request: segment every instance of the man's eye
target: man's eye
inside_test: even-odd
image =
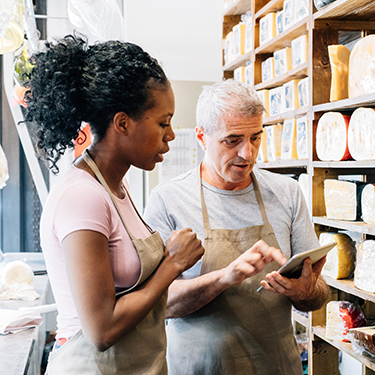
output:
[[[234,139],[228,139],[224,141],[225,144],[230,145],[234,145],[239,142],[238,141],[237,139],[232,140]]]
[[[261,136],[256,136],[258,137],[256,137],[250,139],[254,142],[257,142],[261,140]]]

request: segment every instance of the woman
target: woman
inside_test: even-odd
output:
[[[132,165],[150,171],[169,149],[168,144],[175,136],[171,127],[171,120],[174,110],[174,96],[169,82],[158,62],[136,45],[114,41],[89,46],[81,37],[67,36],[54,45],[48,44],[46,51],[33,57],[33,67],[28,84],[26,122],[36,127],[38,149],[42,151],[53,169],[60,157],[79,135],[82,121],[89,123],[94,139],[92,144],[53,187],[45,205],[41,222],[41,242],[53,291],[59,311],[57,337],[59,348],[51,353],[47,370],[49,375],[62,374],[166,374],[164,318],[167,289],[171,282],[200,258],[204,251],[195,234],[188,228],[174,233],[166,242],[165,248],[159,235],[148,227],[139,216],[123,183],[125,174]]]

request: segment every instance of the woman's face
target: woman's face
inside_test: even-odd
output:
[[[131,136],[132,147],[131,164],[139,168],[146,170],[151,170],[155,168],[156,163],[163,161],[163,154],[169,151],[168,141],[169,142],[176,138],[171,126],[171,121],[175,108],[175,104],[173,91],[169,84],[167,90],[154,90],[153,95],[154,106],[145,112],[140,120],[136,121],[133,134]]]

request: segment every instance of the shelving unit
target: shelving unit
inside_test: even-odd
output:
[[[362,161],[322,162],[317,157],[315,149],[315,139],[318,120],[326,112],[335,110],[349,115],[358,107],[375,107],[375,93],[330,103],[331,70],[327,45],[340,44],[344,33],[356,33],[362,37],[375,33],[375,2],[371,0],[337,0],[319,11],[314,7],[313,0],[309,0],[309,15],[263,45],[259,46],[259,19],[270,13],[283,9],[283,0],[239,0],[223,14],[224,18],[223,37],[231,30],[228,26],[232,22],[232,27],[240,21],[240,15],[251,10],[253,30],[253,50],[222,67],[225,78],[233,78],[233,69],[244,65],[249,61],[253,62],[254,86],[256,90],[270,89],[281,85],[293,79],[309,78],[309,102],[308,106],[274,116],[264,118],[264,126],[281,123],[288,118],[307,116],[309,123],[309,157],[305,160],[278,160],[274,162],[259,163],[258,167],[279,173],[297,176],[307,172],[309,176],[309,191],[308,204],[312,220],[317,231],[347,231],[355,233],[363,239],[375,239],[375,226],[362,222],[340,221],[327,219],[324,200],[324,180],[347,175],[358,175],[363,176],[364,181],[375,183],[375,161]],[[375,375],[375,359],[357,354],[352,348],[351,344],[327,339],[325,335],[326,309],[324,305],[322,309],[309,313],[308,318],[293,310],[293,320],[306,327],[309,338],[309,375],[328,375],[339,374],[339,350],[359,361],[363,366],[362,374]],[[307,33],[309,42],[309,58],[307,62],[273,79],[261,82],[261,63],[279,49],[291,46],[291,40]],[[333,300],[354,300],[359,297],[375,309],[375,295],[355,288],[353,280],[334,280],[324,276],[325,281],[331,287]],[[235,13],[236,5],[242,13]]]

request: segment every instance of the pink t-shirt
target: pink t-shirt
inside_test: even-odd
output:
[[[88,173],[76,167],[72,166],[56,183],[51,190],[44,208],[41,220],[41,245],[46,262],[48,274],[58,310],[57,325],[57,338],[69,338],[77,332],[81,327],[68,282],[61,242],[68,234],[80,230],[93,230],[101,233],[108,238],[111,265],[116,288],[127,288],[133,285],[138,279],[140,272],[140,263],[138,255],[107,192],[99,182]],[[151,234],[142,222],[135,211],[128,197],[122,199],[116,199],[127,226],[135,238],[145,239]]]

